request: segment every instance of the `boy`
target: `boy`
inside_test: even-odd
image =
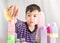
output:
[[[17,36],[17,38],[25,38],[26,42],[31,42],[36,40],[36,36],[37,28],[37,24],[38,18],[37,20],[38,15],[41,10],[39,6],[34,4],[30,4],[32,5],[27,6],[26,11],[26,16],[25,14],[26,22],[22,22],[18,20],[17,21],[16,25],[15,23],[16,27],[15,25]]]
[[[26,22],[24,22],[17,19],[16,19],[16,15],[17,15],[18,9],[16,9],[16,7],[14,7],[14,9],[12,9],[12,6],[10,6],[10,8],[8,8],[8,11],[10,9],[10,11],[12,11],[12,12],[10,12],[10,14],[13,18],[15,23],[15,29],[16,29],[17,37],[18,39],[25,39],[26,42],[29,42],[31,43],[36,41],[36,35],[37,35],[36,33],[37,33],[37,21],[38,21],[38,15],[41,10],[40,7],[37,5],[36,4],[32,4],[26,7],[26,12],[25,13],[27,14],[25,15]],[[12,13],[12,12],[14,12]],[[12,10],[13,10],[13,11]],[[13,15],[12,14],[13,14]]]

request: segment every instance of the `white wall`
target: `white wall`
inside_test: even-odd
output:
[[[0,0],[0,43],[6,43],[7,36],[6,38],[7,34],[7,23],[5,19],[4,12],[4,10],[7,4],[7,1],[5,0]]]
[[[60,19],[59,21],[60,17],[60,4],[59,6],[60,2],[59,4],[60,1],[56,0],[42,0],[42,3],[41,3],[43,6],[43,10],[45,14],[46,20],[46,24],[56,22],[57,24],[59,33],[57,34],[59,34],[59,38],[57,39],[57,43],[60,43]]]

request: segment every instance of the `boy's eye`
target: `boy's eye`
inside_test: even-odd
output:
[[[36,17],[36,15],[33,16]]]
[[[31,16],[29,15],[28,15],[29,17]]]

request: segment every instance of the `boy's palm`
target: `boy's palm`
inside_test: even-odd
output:
[[[16,17],[18,13],[18,8],[16,6],[10,5],[12,6],[7,7],[8,15],[13,18],[14,17]]]

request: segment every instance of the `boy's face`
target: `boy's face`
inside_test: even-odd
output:
[[[26,22],[27,22],[29,26],[34,26],[37,22],[38,21],[38,17],[39,11],[37,10],[35,10],[31,12],[29,11],[27,12],[25,18],[26,18]]]

